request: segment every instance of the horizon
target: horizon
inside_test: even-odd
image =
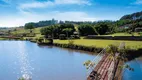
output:
[[[110,20],[114,21],[119,20],[122,16],[133,13],[141,11],[142,4],[142,0],[123,0],[125,1],[117,0],[77,0],[27,0],[29,1],[21,0],[14,0],[16,1],[8,0],[0,0],[0,11],[1,13],[0,18],[1,16],[0,23],[0,27],[13,27],[24,26],[25,23],[32,22],[36,22],[44,20],[51,20],[53,17],[55,20],[70,21],[95,21],[106,20]]]

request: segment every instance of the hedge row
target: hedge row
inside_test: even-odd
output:
[[[58,47],[67,48],[79,50],[82,50],[91,52],[98,53],[102,50],[104,49],[102,48],[100,48],[92,46],[87,46],[79,45],[71,44],[73,45],[68,44],[64,44],[54,43],[53,45]]]
[[[129,49],[126,50],[127,56],[127,57],[129,61],[141,56],[142,56],[142,49],[135,50]]]
[[[142,36],[101,36],[93,35],[89,35],[84,38],[86,39],[102,39],[115,40],[129,40],[142,41]]]
[[[100,48],[92,46],[85,46],[81,45],[69,44],[63,44],[57,43],[53,43],[53,45],[59,47],[64,48],[68,48],[72,49],[79,50],[87,51],[97,53],[101,52],[103,49],[104,48]],[[126,49],[126,54],[127,52],[126,56],[128,60],[131,60],[136,58],[140,56],[142,56],[142,49],[135,50],[131,49]]]

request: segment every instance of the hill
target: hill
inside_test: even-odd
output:
[[[120,20],[133,20],[142,19],[142,11],[138,12],[126,15],[122,16]]]

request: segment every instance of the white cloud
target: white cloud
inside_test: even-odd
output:
[[[133,4],[142,4],[142,0],[135,0],[137,1]]]
[[[52,12],[45,14],[30,13],[21,12],[21,15],[17,16],[5,17],[1,17],[0,22],[0,26],[4,26],[11,27],[19,26],[23,25],[28,22],[37,22],[41,20],[49,20],[53,18],[59,20],[64,20],[79,21],[95,21],[96,19],[88,15],[87,13],[83,12],[72,12],[74,11],[68,12],[61,12],[56,11]]]
[[[43,8],[49,6],[53,6],[55,4],[53,2],[49,1],[45,2],[35,2],[22,4],[18,7],[21,9],[25,9],[36,8]]]
[[[87,0],[55,0],[55,2],[53,3],[58,4],[76,4],[81,5],[82,4],[91,5],[91,3]]]
[[[54,2],[53,2],[49,0],[41,2],[33,0],[31,0],[26,2],[20,3],[22,2],[17,2],[20,0],[15,0],[16,2],[11,4],[16,4],[16,6],[15,6],[18,10],[19,11],[15,13],[15,15],[4,16],[0,16],[1,17],[0,22],[0,26],[13,27],[19,26],[23,25],[28,22],[37,22],[41,20],[49,20],[53,18],[59,20],[63,20],[80,21],[92,21],[96,20],[96,19],[90,16],[86,13],[85,12],[73,11],[67,11],[63,12],[55,11],[54,10],[49,12],[44,13],[43,11],[43,13],[37,12],[37,13],[31,10],[34,8],[45,8],[54,6],[59,5],[73,5],[71,4],[76,5],[90,5],[92,4],[88,1],[90,0],[54,0]],[[11,3],[12,0],[2,0],[5,1],[7,3]]]
[[[37,1],[32,2],[28,3],[23,3],[19,5],[19,8],[24,9],[36,8],[40,8],[51,7],[52,6],[64,4],[64,5],[67,4],[74,4],[79,5],[83,4],[87,5],[91,5],[91,3],[87,0],[55,0],[54,2],[50,1],[39,2]]]

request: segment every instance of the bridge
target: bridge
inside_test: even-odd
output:
[[[110,59],[110,55],[109,53],[108,55],[106,50],[110,47],[109,46],[105,48],[91,61],[92,62],[88,65],[87,76],[87,80],[117,80],[121,80],[122,77],[118,79],[118,76],[117,79],[114,77],[119,75],[116,74],[118,73],[116,73],[118,69],[118,66],[120,61],[118,59],[114,60],[115,59]],[[118,48],[120,49],[124,48],[125,44],[123,41],[122,44],[121,42]],[[116,57],[120,54],[116,52],[115,54],[115,58]],[[119,70],[118,72],[122,72],[122,69],[121,71]],[[93,62],[93,66],[92,64]]]

